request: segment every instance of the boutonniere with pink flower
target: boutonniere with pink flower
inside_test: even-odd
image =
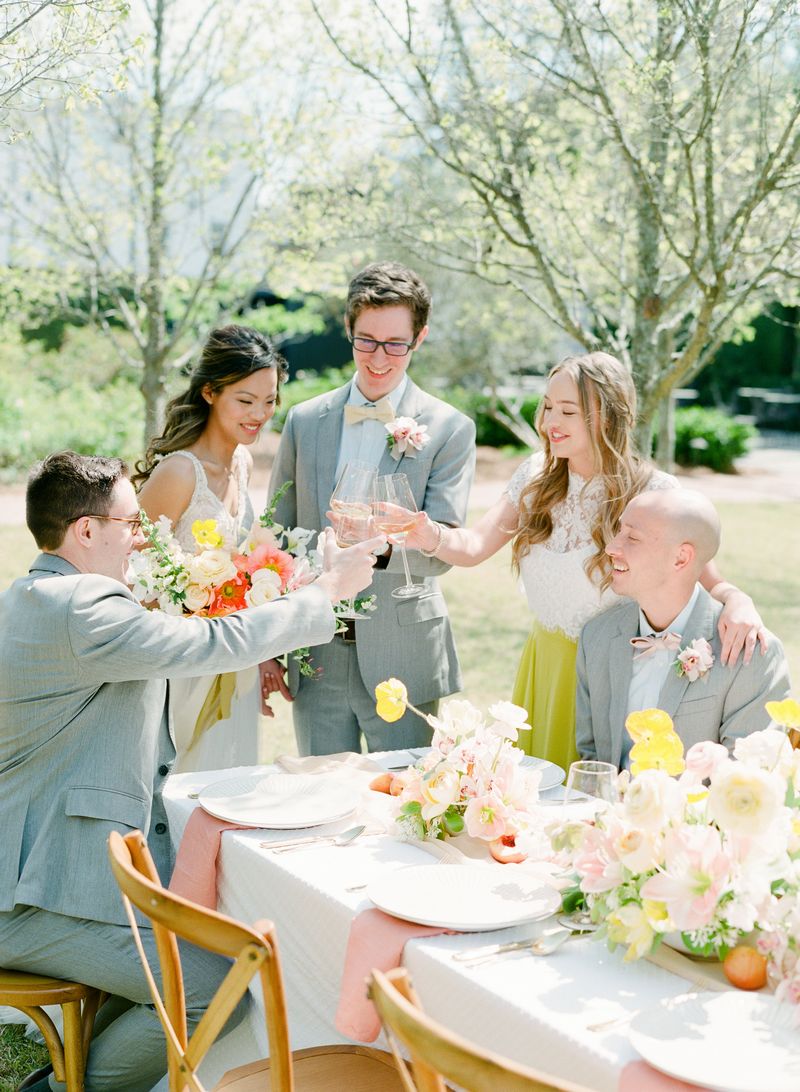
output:
[[[399,460],[402,455],[412,458],[430,442],[427,426],[419,424],[415,419],[408,417],[399,417],[385,424],[387,432],[387,443],[394,459]]]
[[[714,662],[714,656],[709,642],[703,638],[693,640],[686,648],[679,651],[674,665],[680,677],[686,677],[690,683],[704,677],[708,673]]]

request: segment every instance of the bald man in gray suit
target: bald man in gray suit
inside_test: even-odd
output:
[[[144,830],[163,882],[168,881],[172,865],[169,833],[160,791],[176,756],[168,721],[166,677],[235,671],[296,647],[330,641],[335,627],[332,603],[367,586],[382,537],[342,552],[329,541],[323,575],[312,585],[269,604],[223,618],[187,620],[143,609],[124,583],[131,551],[144,542],[136,497],[121,460],[62,453],[50,457],[30,475],[27,496],[27,523],[42,551],[29,572],[0,596],[0,962],[8,968],[82,981],[116,997],[101,1012],[88,1060],[85,1092],[147,1092],[167,1070],[164,1041],[107,858],[106,841],[110,831]],[[220,958],[185,945],[182,954],[190,1026],[195,1026],[229,965]],[[39,1092],[58,1087],[43,1076],[27,1086]],[[151,931],[143,930],[149,957],[155,957]]]
[[[623,726],[629,712],[656,707],[669,714],[686,749],[703,739],[722,743],[732,751],[736,739],[768,726],[770,719],[764,708],[766,701],[784,699],[790,688],[788,669],[781,644],[775,635],[767,634],[767,651],[755,654],[749,663],[723,664],[717,622],[723,606],[697,583],[702,568],[716,555],[720,540],[719,518],[711,502],[693,490],[678,489],[643,493],[631,500],[622,515],[619,532],[605,549],[612,561],[612,587],[624,599],[588,622],[580,635],[577,660],[576,742],[581,757],[627,766],[631,742]],[[678,669],[677,657],[695,641],[705,642],[713,662],[697,679]]]

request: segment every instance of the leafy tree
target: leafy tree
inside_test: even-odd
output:
[[[586,349],[605,347],[630,363],[639,394],[641,446],[674,387],[692,380],[732,332],[778,297],[792,303],[800,270],[797,247],[800,185],[800,83],[797,79],[800,20],[795,3],[758,0],[542,0],[534,8],[524,0],[434,0],[423,6],[380,0],[334,5],[310,0],[331,44],[353,70],[379,87],[396,112],[397,134],[412,138],[420,152],[401,161],[414,172],[421,205],[427,207],[425,245],[449,265],[518,292],[541,315]],[[432,159],[454,178],[458,196],[439,203],[424,181]],[[666,459],[671,437],[662,426],[658,455]]]
[[[10,111],[24,112],[38,109],[44,101],[59,95],[69,102],[74,94],[85,98],[95,96],[98,70],[117,63],[110,37],[112,30],[127,13],[128,0],[4,0],[0,7],[0,135],[7,140],[19,135],[20,129],[9,124]]]
[[[85,286],[76,316],[87,313],[102,329],[124,365],[138,369],[146,408],[145,441],[159,429],[170,375],[192,358],[201,328],[236,315],[254,287],[280,267],[294,240],[280,218],[288,191],[308,160],[328,168],[324,135],[330,114],[316,107],[316,88],[303,78],[305,54],[312,46],[299,37],[302,27],[287,8],[213,0],[196,5],[179,0],[137,0],[118,45],[131,57],[125,88],[71,113],[47,110],[20,152],[26,184],[13,198],[12,214],[29,234],[14,256],[17,265],[51,264],[55,255]],[[126,45],[134,35],[138,46],[132,55]]]

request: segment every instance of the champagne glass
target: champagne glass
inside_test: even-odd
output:
[[[404,599],[417,597],[426,591],[426,585],[412,583],[405,547],[405,540],[409,531],[414,527],[418,510],[406,474],[395,474],[378,477],[376,482],[373,509],[374,523],[377,529],[385,533],[392,543],[399,545],[405,573],[406,584],[393,590],[392,596],[399,599]]]
[[[372,536],[372,506],[375,496],[376,471],[374,467],[353,460],[345,465],[337,482],[330,500],[330,507],[337,517],[335,524],[336,541],[339,546],[344,547],[364,541]],[[338,617],[356,620],[370,620],[368,615],[358,613],[355,609],[355,596],[344,602],[344,609],[337,612]]]
[[[564,800],[565,805],[590,798],[592,802],[606,806],[617,802],[619,798],[618,785],[618,769],[611,763],[594,760],[583,760],[571,763],[568,775]]]
[[[567,805],[577,803],[593,803],[598,811],[610,806],[619,800],[617,767],[611,763],[595,760],[584,760],[574,762],[570,765],[563,804]],[[559,923],[574,932],[591,932],[600,927],[599,923],[592,921],[590,910],[584,908],[558,917]]]

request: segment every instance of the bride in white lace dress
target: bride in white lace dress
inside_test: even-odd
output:
[[[196,546],[191,526],[198,520],[214,519],[227,545],[239,545],[255,518],[247,488],[253,461],[247,449],[255,441],[277,406],[280,383],[285,377],[285,363],[264,335],[250,328],[230,325],[211,331],[186,390],[168,403],[164,433],[152,441],[134,477],[142,508],[152,520],[168,516],[180,545],[193,553]],[[174,772],[257,764],[260,712],[272,712],[262,702],[257,670],[238,672],[229,715],[202,733],[195,732],[198,716],[214,679],[178,679],[170,681],[170,706],[177,757]]]
[[[535,423],[544,449],[521,464],[498,502],[470,529],[442,527],[421,514],[407,545],[431,553],[449,565],[475,566],[513,539],[513,556],[533,617],[533,626],[519,666],[512,700],[527,709],[532,732],[521,733],[519,744],[528,752],[566,767],[578,757],[575,745],[575,661],[578,637],[584,622],[618,598],[609,585],[611,564],[604,550],[629,499],[643,490],[678,487],[676,479],[652,467],[633,452],[631,442],[636,403],[633,383],[625,366],[608,354],[598,352],[564,359],[551,370]],[[702,584],[726,605],[720,620],[724,654],[735,660],[745,641],[748,660],[762,623],[749,597],[724,580],[712,562],[701,576]]]

